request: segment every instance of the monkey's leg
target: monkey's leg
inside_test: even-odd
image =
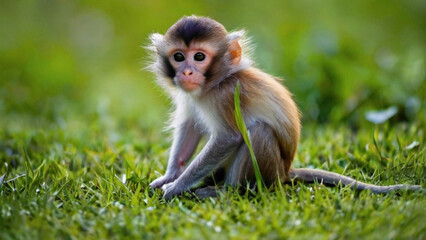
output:
[[[242,143],[242,138],[240,134],[230,134],[216,137],[211,137],[203,149],[195,159],[190,164],[180,177],[178,177],[175,181],[163,186],[164,193],[163,198],[168,199],[172,198],[172,197],[190,189],[195,184],[218,168],[224,165],[226,161]]]
[[[200,188],[195,190],[194,194],[199,198],[203,199],[204,198],[213,197],[217,197],[218,195],[221,191],[225,191],[225,186],[208,186],[206,187]]]
[[[175,129],[173,136],[173,141],[168,162],[167,169],[165,175],[153,181],[150,185],[150,187],[155,188],[161,188],[164,184],[172,182],[180,176],[184,169],[185,163],[190,159],[194,152],[200,140],[201,136],[200,132],[195,126],[193,120],[187,120]]]
[[[199,188],[194,190],[194,194],[199,198],[215,197],[218,196],[219,192],[225,191],[227,187],[223,186],[220,186],[220,184],[223,184],[226,176],[226,167],[221,167],[217,169],[216,169],[212,175],[205,178],[204,177],[203,183]],[[229,160],[231,160],[233,156],[231,156]]]
[[[285,173],[284,162],[281,157],[279,144],[272,128],[263,123],[259,123],[249,128],[251,141],[252,143],[254,153],[263,179],[266,184],[270,184],[276,182],[278,179],[283,180],[285,177]],[[246,144],[243,144],[239,149],[235,159],[231,164],[227,174],[225,182],[234,187],[240,185],[244,185],[247,180],[250,184],[256,182],[252,161],[249,150]]]

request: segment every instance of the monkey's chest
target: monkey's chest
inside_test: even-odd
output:
[[[228,131],[234,128],[234,126],[230,126],[229,123],[235,123],[235,118],[233,109],[229,108],[228,112],[221,109],[223,103],[201,102],[195,105],[195,119],[197,120],[197,124],[204,130],[211,135],[230,132]],[[259,118],[254,114],[250,114],[249,116],[244,118],[245,123],[248,128],[256,122]]]
[[[198,125],[203,128],[206,132],[212,135],[226,131],[227,128],[225,119],[224,118],[220,112],[215,104],[210,102],[201,102],[199,103],[194,105],[195,111],[195,118],[197,121],[197,125]]]

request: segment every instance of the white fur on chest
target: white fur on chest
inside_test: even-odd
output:
[[[215,135],[224,131],[225,131],[225,125],[224,120],[218,111],[217,106],[218,103],[211,101],[211,99],[202,99],[204,100],[193,101],[194,105],[195,113],[195,118],[198,124],[211,135]]]
[[[202,98],[182,92],[180,92],[175,95],[174,101],[176,105],[176,109],[172,126],[177,127],[182,123],[192,117],[197,127],[204,132],[210,135],[217,135],[226,132],[228,129],[225,121],[219,112],[217,106],[223,102],[216,102],[211,98]],[[259,122],[263,122],[269,125],[275,129],[281,129],[286,124],[290,124],[283,106],[279,99],[274,99],[268,96],[259,98],[247,108],[244,120],[248,129],[255,124]]]
[[[182,92],[178,92],[175,96],[174,100],[176,107],[173,118],[172,127],[176,128],[177,127],[184,122],[189,118],[193,118],[197,127],[202,131],[210,135],[215,135],[222,132],[226,130],[225,124],[223,119],[220,115],[217,108],[217,104],[210,99],[199,99],[195,96],[190,96],[192,95]]]

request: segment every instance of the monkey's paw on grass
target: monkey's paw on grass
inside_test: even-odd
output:
[[[165,175],[158,178],[149,184],[150,187],[153,188],[160,188],[164,186],[166,184],[173,182],[177,177],[178,176],[169,175]]]
[[[162,189],[164,193],[163,195],[163,199],[169,200],[175,196],[177,196],[188,190],[188,189],[182,187],[182,184],[178,184],[176,180],[175,182],[168,183],[164,185],[163,185]]]

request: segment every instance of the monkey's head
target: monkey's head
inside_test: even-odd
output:
[[[228,34],[223,25],[210,18],[191,16],[189,17],[183,17],[170,27],[164,35],[155,33],[150,36],[152,44],[151,48],[156,54],[154,63],[152,66],[154,72],[158,74],[161,80],[166,80],[161,85],[174,85],[186,92],[197,92],[206,91],[216,85],[228,75],[241,69],[241,47],[239,41],[244,33],[243,31],[235,32]]]

